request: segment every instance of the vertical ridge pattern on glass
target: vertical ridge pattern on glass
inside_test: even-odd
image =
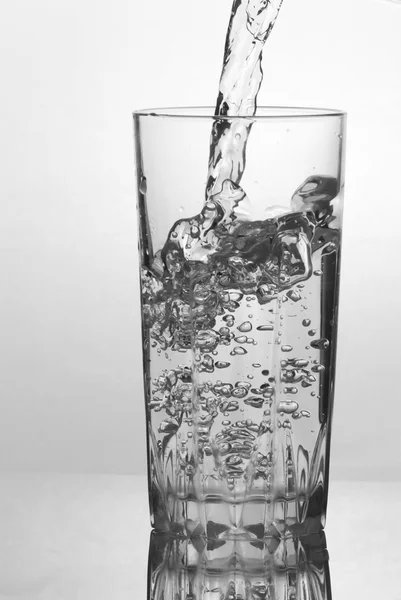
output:
[[[268,543],[262,542],[253,545],[249,542],[239,541],[223,541],[220,545],[213,540],[203,543],[201,539],[192,540],[152,536],[149,555],[148,588],[148,600],[162,600],[166,599],[185,600],[212,600],[244,598],[263,600],[331,600],[331,588],[327,554],[324,536],[315,535],[305,539],[294,539],[284,540],[279,543]]]

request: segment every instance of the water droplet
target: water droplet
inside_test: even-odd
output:
[[[176,232],[172,232],[171,235],[172,239],[173,237],[174,239],[178,237],[178,234]]]
[[[247,378],[251,380],[254,379],[254,376],[249,374],[248,376],[247,374]]]
[[[235,355],[242,355],[247,354],[247,352],[244,348],[240,346],[236,346],[230,354],[230,355],[234,356]]]
[[[179,212],[182,213],[184,212],[184,207],[181,205],[179,208]]]
[[[284,393],[287,394],[296,394],[298,393],[298,389],[294,386],[290,386],[288,387],[284,387]]]
[[[188,432],[187,435],[188,438],[192,438],[193,437],[193,433],[192,432]]]
[[[322,275],[322,271],[320,270],[315,270],[314,273],[315,276],[320,276]]]
[[[259,363],[254,363],[251,365],[255,368],[260,368],[261,366],[261,364]]]
[[[140,181],[139,188],[140,193],[144,195],[147,193],[147,181],[146,177],[142,176]]]
[[[219,368],[217,369],[222,369],[226,368],[230,366],[230,363],[225,361],[218,361],[215,363],[215,367]]]
[[[329,347],[330,343],[326,338],[320,338],[322,339],[314,340],[312,341],[310,345],[314,348],[317,349],[322,349],[320,350],[326,349]]]
[[[257,327],[257,330],[260,331],[273,331],[274,328],[272,324],[268,324],[266,325],[262,325]]]
[[[310,326],[311,322],[310,319],[305,319],[302,321],[302,325],[305,327],[306,327]]]
[[[253,314],[249,314],[248,317],[249,318],[253,318]]]
[[[241,344],[246,343],[247,343],[247,337],[245,336],[239,336],[234,338],[236,342]]]
[[[281,351],[284,352],[291,352],[293,349],[294,348],[290,345],[284,345],[281,347]]]
[[[308,331],[308,335],[312,337],[315,335],[317,330],[316,329],[312,329]]]
[[[242,139],[241,138],[241,135],[238,133],[235,134],[235,139],[238,140]]]
[[[302,410],[300,414],[305,417],[309,418],[311,413],[310,412],[306,410]]]
[[[324,371],[325,369],[324,365],[318,364],[320,365],[313,366],[311,370],[314,372],[318,373]]]
[[[227,426],[230,425],[231,421],[227,420],[223,420],[222,423],[223,426]]]
[[[236,328],[241,332],[249,332],[251,331],[253,326],[252,325],[249,321],[245,321]]]

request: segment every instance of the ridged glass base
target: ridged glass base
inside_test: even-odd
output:
[[[252,542],[240,539],[222,539],[200,537],[182,538],[152,533],[149,559],[148,600],[327,600],[331,600],[330,578],[325,536],[322,532],[300,538],[294,537],[282,538],[272,537]]]

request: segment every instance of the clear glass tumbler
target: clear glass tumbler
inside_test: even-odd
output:
[[[213,109],[199,108],[134,112],[139,221],[144,383],[147,421],[149,492],[153,528],[189,536],[254,539],[276,536],[303,535],[320,531],[325,522],[335,370],[342,216],[345,113],[335,110],[292,108],[259,108],[257,117],[213,117]],[[243,159],[247,163],[241,181],[225,180],[212,196],[205,196],[210,138],[232,128],[249,134]],[[236,148],[226,148],[228,158]]]

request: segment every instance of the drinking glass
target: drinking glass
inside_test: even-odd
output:
[[[335,373],[342,220],[345,112],[325,109],[269,107],[259,109],[256,117],[215,117],[211,108],[164,109],[134,112],[138,204],[144,391],[147,418],[148,472],[151,518],[154,529],[187,536],[253,539],[307,535],[321,531],[325,524]],[[209,195],[205,193],[208,182],[207,159],[212,138],[227,135],[226,161],[238,150],[232,142],[246,135],[242,180],[227,179]]]

